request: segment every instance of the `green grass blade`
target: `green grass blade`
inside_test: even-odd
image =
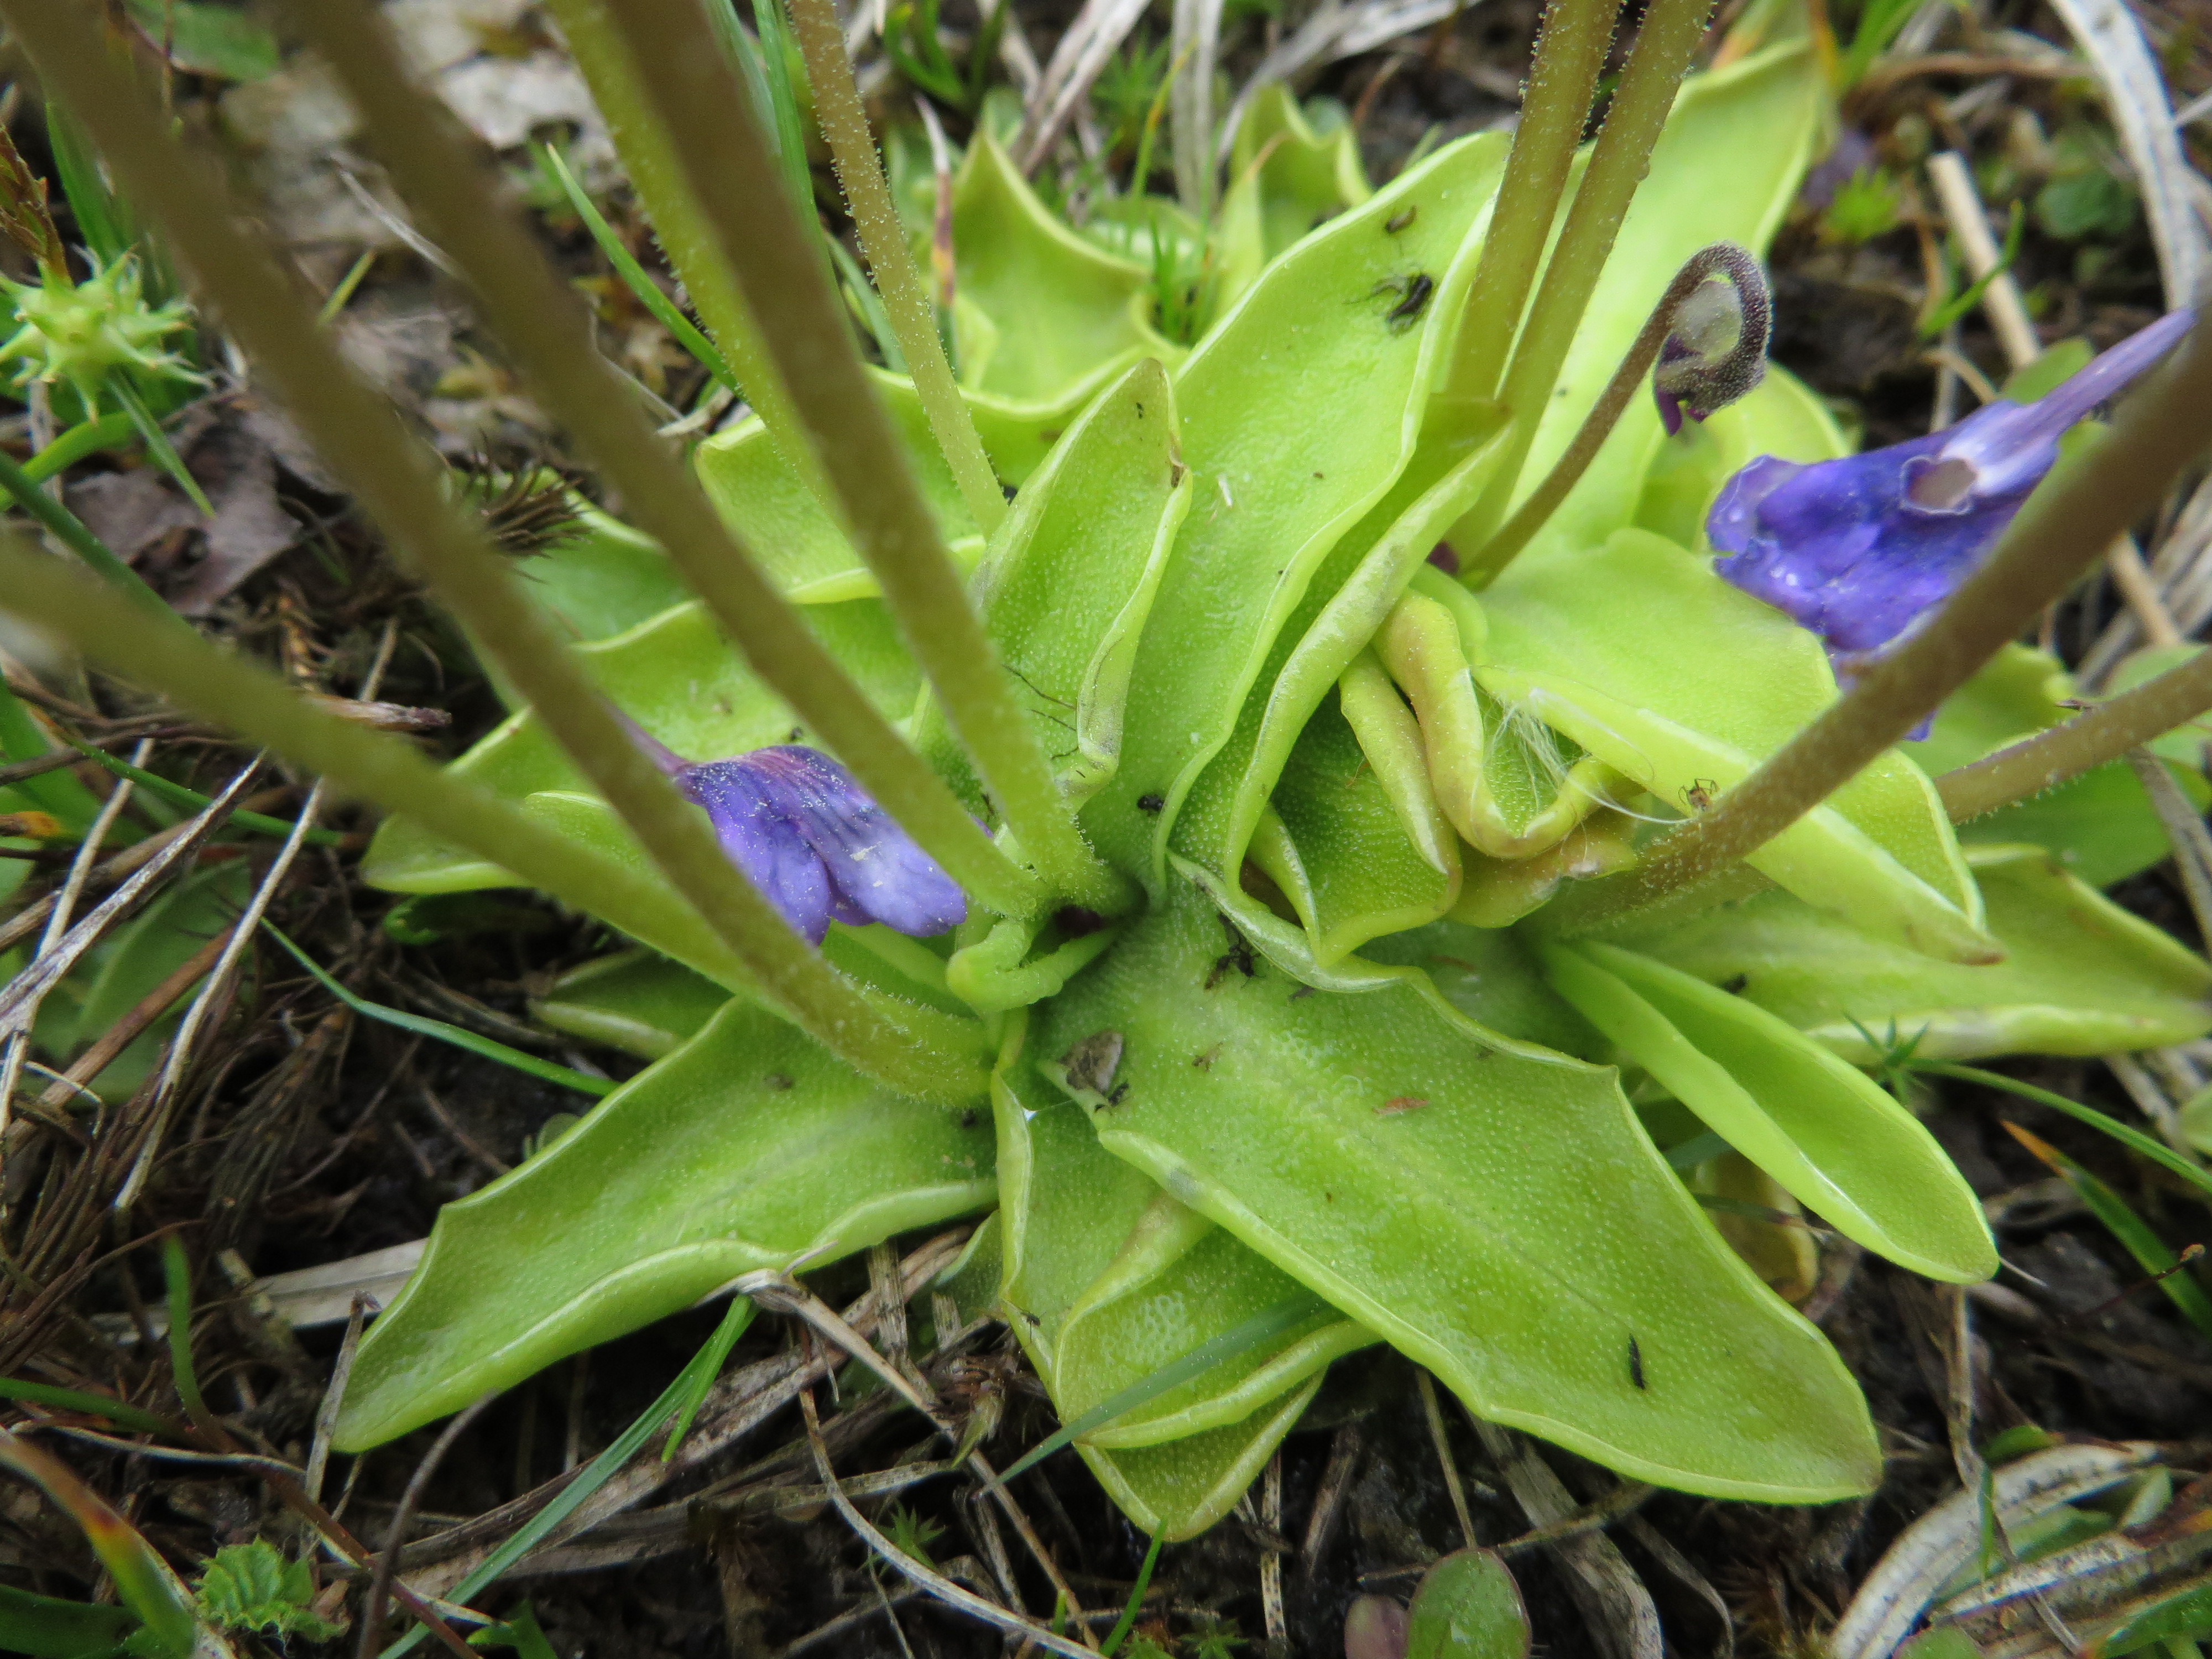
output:
[[[542,155],[572,207],[624,283],[670,334],[724,386],[740,398],[744,394],[726,358],[709,339],[654,283],[600,213],[556,149],[543,145]]]
[[[24,476],[33,483],[42,483],[91,454],[125,445],[137,431],[135,423],[127,413],[116,413],[85,421],[63,432],[22,465]]]
[[[196,813],[211,805],[211,797],[72,738],[70,743],[83,756],[118,777],[127,779],[172,805]],[[298,826],[291,822],[241,810],[232,812],[226,822],[241,828],[278,837],[289,837]],[[331,846],[342,845],[344,838],[338,831],[310,829],[303,838],[309,843]]]
[[[860,314],[884,358],[885,367],[894,373],[908,373],[908,366],[880,297],[850,252],[834,237],[825,237],[825,242],[848,296]]]
[[[2094,1214],[2101,1221],[2187,1318],[2204,1334],[2212,1338],[2212,1299],[2152,1228],[2118,1193],[2070,1157],[2018,1125],[2007,1121],[2003,1126],[2023,1146],[2073,1187]]]
[[[1679,1170],[1689,1170],[1724,1154],[1731,1149],[1729,1143],[1716,1132],[1708,1130],[1662,1152],[1662,1155],[1670,1168]]]
[[[1999,276],[2010,270],[2019,252],[2025,224],[2025,208],[2017,200],[2013,204],[2006,238],[1997,264],[1960,294],[1940,307],[1919,327],[1921,339],[1936,339],[1979,303],[1989,287]]]
[[[63,1463],[44,1449],[0,1428],[0,1464],[34,1483],[82,1528],[91,1547],[112,1578],[120,1601],[143,1620],[152,1644],[149,1650],[167,1659],[193,1659],[200,1632],[187,1592],[162,1559],[129,1522]],[[203,1650],[211,1654],[229,1655],[229,1646],[216,1638]]]
[[[1151,1540],[1125,1608],[1101,1649],[1102,1659],[1112,1659],[1133,1625],[1150,1583],[1162,1547],[1162,1537],[1156,1534]]]
[[[790,70],[797,49],[778,0],[752,0],[763,76],[769,98],[768,120],[778,148],[778,158],[801,213],[811,215],[813,207],[811,178],[807,166],[806,133]]]
[[[105,389],[118,401],[154,459],[183,491],[197,509],[212,520],[216,511],[187,468],[160,422],[125,374],[119,373],[109,376]]]
[[[1863,77],[1878,55],[1887,49],[1917,8],[1917,0],[1870,0],[1862,14],[1847,52],[1838,71],[1838,90],[1850,88]]]
[[[61,187],[85,246],[103,267],[128,253],[134,237],[126,207],[103,181],[95,152],[81,128],[59,102],[49,100],[46,111],[48,136]]]
[[[2006,1092],[2045,1105],[2102,1132],[2182,1177],[2212,1201],[2212,1175],[2160,1142],[2097,1109],[2055,1093],[1981,1068],[1942,1061],[1913,1061],[1908,1068],[1917,1073],[1949,1077]]]
[[[495,1582],[617,1474],[673,1413],[693,1410],[757,1310],[750,1301],[738,1297],[709,1340],[651,1407],[551,1501],[450,1592],[448,1601],[462,1604]],[[384,1650],[378,1659],[400,1659],[427,1637],[427,1630],[418,1626]]]
[[[1321,1298],[1306,1294],[1291,1297],[1248,1319],[1105,1400],[1061,1428],[1021,1458],[998,1477],[1002,1486],[1082,1435],[1099,1428],[1210,1369],[1289,1330],[1322,1309]]]
[[[439,1040],[550,1082],[595,1097],[604,1097],[620,1086],[611,1079],[592,1076],[532,1055],[452,1024],[369,1001],[342,985],[274,925],[264,920],[264,929],[325,988],[357,1014],[407,1031]]]
[[[699,1357],[688,1370],[692,1378],[690,1392],[683,1400],[661,1454],[663,1462],[672,1462],[730,1349],[749,1325],[757,1304],[739,1297]]]
[[[18,1401],[48,1407],[100,1416],[123,1427],[150,1433],[176,1434],[184,1427],[172,1419],[118,1401],[105,1395],[7,1377],[0,1377],[0,1399]]]
[[[162,1257],[167,1318],[167,1336],[174,1385],[189,1416],[197,1421],[205,1419],[207,1412],[197,1377],[190,1342],[191,1295],[190,1264],[180,1238],[173,1232],[163,1241]]]

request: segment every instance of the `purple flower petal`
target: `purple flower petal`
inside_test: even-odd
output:
[[[833,898],[830,877],[823,861],[787,812],[770,782],[743,757],[688,767],[677,777],[679,788],[707,811],[722,847],[730,858],[793,927],[811,943],[820,944],[831,918]]]
[[[836,891],[841,920],[874,921],[914,936],[939,934],[966,918],[965,894],[834,759],[802,745],[781,745],[754,751],[744,758],[769,780],[797,830],[823,862]]]
[[[2172,313],[2106,352],[2034,404],[1994,401],[1948,430],[1854,457],[1804,465],[1762,456],[1731,478],[1716,501],[1706,525],[1720,575],[1820,635],[1841,675],[1848,676],[1854,659],[1887,644],[1949,597],[1998,537],[2057,459],[2057,441],[2064,432],[2154,364],[2193,325],[2193,313]]]
[[[855,926],[878,921],[915,937],[939,934],[965,919],[968,903],[962,890],[860,787],[837,761],[801,744],[765,747],[730,759],[690,765],[676,759],[672,774],[684,793],[707,810],[724,850],[797,932],[818,945],[832,919]],[[669,754],[647,738],[647,753]]]

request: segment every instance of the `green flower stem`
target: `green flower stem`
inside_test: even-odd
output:
[[[1128,885],[1089,849],[970,603],[881,404],[853,350],[842,307],[809,233],[780,182],[769,146],[733,71],[720,54],[697,49],[698,15],[692,0],[624,0],[620,20],[641,78],[669,131],[691,142],[690,179],[769,343],[844,510],[842,515],[912,650],[1024,852],[1054,892],[1105,914],[1120,913],[1132,901]]]
[[[1638,867],[1559,901],[1550,916],[1571,937],[1722,872],[1779,834],[1900,738],[2063,593],[2082,568],[2157,501],[2176,475],[2203,450],[2212,404],[2212,331],[2200,322],[2164,368],[2121,408],[2108,443],[2076,469],[2063,470],[2034,495],[1992,553],[1942,607],[1868,667],[1849,692],[1712,807],[1659,841]]]
[[[1006,515],[1006,499],[953,377],[907,238],[890,193],[837,18],[829,0],[791,0],[790,9],[813,94],[817,118],[830,149],[862,247],[934,436],[978,526],[988,538]]]
[[[1544,14],[1520,118],[1466,307],[1460,339],[1440,394],[1453,405],[1484,404],[1496,398],[1516,324],[1523,313],[1593,102],[1597,80],[1613,37],[1615,0],[1552,0]]]
[[[811,951],[726,857],[707,822],[634,743],[472,519],[447,502],[436,472],[382,399],[347,370],[307,303],[256,239],[234,219],[222,185],[175,149],[164,127],[77,13],[28,0],[0,0],[3,14],[52,87],[80,112],[130,198],[156,205],[173,249],[194,270],[259,370],[386,533],[434,579],[443,600],[542,718],[585,776],[618,812],[720,946],[708,958],[730,957],[769,1000],[853,1066],[896,1088],[929,1098],[973,1097],[984,1081],[976,1054],[960,1054],[950,1020],[890,1019]],[[127,675],[143,672],[137,652],[116,660],[105,644],[63,630]],[[525,878],[500,840],[469,843]],[[15,583],[0,587],[15,603]]]
[[[286,757],[344,792],[417,819],[434,832],[512,872],[517,878],[696,965],[733,988],[757,984],[752,966],[662,884],[562,838],[474,783],[446,776],[405,740],[356,725],[311,705],[267,671],[217,651],[191,632],[100,604],[100,589],[65,567],[0,535],[0,588],[7,610],[51,629],[103,665]],[[807,1016],[800,1023],[860,1067],[924,1098],[971,1098],[981,1086],[978,1060],[958,1046],[923,1043],[895,1027],[823,967],[805,987]]]
[[[23,477],[33,483],[41,483],[91,454],[126,444],[136,435],[137,428],[130,415],[119,412],[82,422],[61,434],[22,465]]]
[[[1480,546],[1504,520],[1520,473],[1581,320],[1668,114],[1711,10],[1711,0],[1653,0],[1644,16],[1611,105],[1505,374],[1502,396],[1511,422],[1492,480],[1454,544]],[[1471,560],[1462,577],[1478,587],[1495,577],[1505,561],[1489,562],[1486,549]],[[1493,225],[1501,222],[1506,204],[1501,201]]]
[[[647,101],[606,0],[548,0],[551,13],[606,122],[624,171],[696,312],[724,355],[781,455],[827,506],[833,501],[813,452],[805,439],[789,390],[775,369],[760,327],[719,252],[713,228],[682,168],[677,148]],[[712,56],[714,48],[703,17],[695,16],[683,51]],[[728,118],[726,111],[709,131],[718,131]]]
[[[42,490],[24,467],[0,451],[0,485],[18,506],[38,520],[50,533],[108,583],[153,613],[157,613],[174,623],[180,621],[168,605],[132,568],[111,550],[61,502]],[[128,416],[119,417],[130,427]]]
[[[349,0],[297,0],[288,9],[295,25],[342,76],[397,184],[483,297],[482,311],[546,407],[590,453],[757,671],[853,769],[863,786],[977,902],[1005,915],[1033,916],[1045,907],[1043,888],[994,844],[946,786],[861,692],[719,519],[691,477],[653,429],[620,375],[591,344],[589,321],[575,297],[538,256],[522,222],[500,203],[483,167],[467,160],[479,151],[445,109],[410,85],[389,35],[368,8]]]
[[[1941,776],[1936,783],[1946,810],[1954,823],[1962,823],[2050,789],[2113,760],[2212,708],[2212,652],[2207,652],[2130,691],[2106,701],[2069,720]]]

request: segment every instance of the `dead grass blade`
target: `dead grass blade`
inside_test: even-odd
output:
[[[1912,1630],[1937,1590],[1975,1557],[1982,1544],[1982,1492],[1961,1488],[1923,1515],[1895,1540],[1864,1580],[1830,1640],[1831,1659],[1888,1659]],[[2016,1460],[1991,1472],[1990,1492],[1997,1527],[2008,1530],[2056,1506],[2106,1489],[2160,1459],[2160,1448],[2149,1443],[2057,1447]]]
[[[1027,100],[1023,126],[1012,148],[1024,174],[1033,174],[1049,154],[1101,73],[1146,13],[1148,0],[1087,0],[1055,48],[1040,81]]]
[[[797,1280],[782,1273],[766,1271],[741,1277],[732,1287],[772,1310],[798,1315],[882,1379],[896,1394],[923,1415],[957,1448],[963,1444],[960,1427],[945,1416],[924,1380],[919,1386],[884,1359],[868,1341]],[[1081,1603],[1036,1534],[1027,1517],[981,1452],[969,1449],[963,1460],[990,1492],[1058,1594],[1070,1620],[1081,1620],[1086,1616]]]
[[[144,897],[148,890],[176,865],[197,851],[204,838],[219,828],[260,765],[258,759],[240,770],[216,799],[189,821],[185,831],[141,866],[100,905],[72,927],[0,991],[0,1034],[27,1030],[39,1000],[53,984]]]
[[[2141,191],[2170,307],[2195,305],[2202,295],[2207,271],[2206,234],[2192,208],[2191,173],[2156,58],[2136,19],[2122,0],[2052,0],[2052,8],[2066,25],[2102,82],[2108,112]]]
[[[1632,1567],[1611,1540],[1595,1530],[1559,1540],[1552,1544],[1569,1573],[1569,1585],[1600,1650],[1615,1659],[1663,1659],[1664,1643],[1655,1603]],[[1472,1419],[1480,1437],[1528,1518],[1540,1525],[1564,1521],[1577,1508],[1564,1484],[1521,1436],[1479,1419]]]
[[[370,1659],[380,1643],[387,1597],[407,1526],[427,1485],[452,1447],[498,1395],[489,1392],[457,1414],[444,1428],[414,1469],[387,1528],[384,1547],[377,1557],[360,1620],[356,1651],[360,1659]]]
[[[1050,1652],[1073,1659],[1095,1659],[1094,1650],[1061,1637],[963,1588],[897,1549],[859,1512],[839,1485],[822,1439],[818,1418],[811,1388],[801,1391],[799,1399],[808,1440],[823,1486],[845,1522],[878,1557],[910,1582],[942,1601]]]

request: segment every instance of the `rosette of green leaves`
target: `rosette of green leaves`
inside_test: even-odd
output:
[[[1625,1063],[1843,1233],[1925,1274],[1970,1281],[1996,1265],[1975,1198],[1924,1128],[1856,1067],[1855,1025],[1923,1024],[1943,1053],[2091,1052],[2203,1032],[2204,966],[2027,853],[1963,854],[1921,766],[1893,752],[1758,854],[1732,902],[1572,941],[1547,932],[1547,899],[1769,756],[1836,695],[1817,641],[1712,575],[1697,529],[1714,489],[1750,455],[1842,453],[1833,423],[1785,374],[1671,445],[1639,404],[1522,559],[1478,596],[1426,563],[1489,482],[1491,448],[1432,420],[1430,397],[1464,333],[1512,322],[1462,313],[1506,153],[1494,135],[1449,145],[1370,197],[1354,172],[1314,182],[1324,142],[1295,131],[1276,149],[1342,210],[1276,251],[1282,218],[1255,203],[1261,265],[1184,357],[1147,334],[1140,276],[1054,225],[984,137],[962,165],[954,202],[992,251],[967,258],[963,387],[995,468],[1021,490],[988,543],[969,519],[905,381],[878,378],[1034,730],[1094,848],[1146,892],[1132,915],[974,919],[937,941],[833,927],[830,960],[993,1058],[988,1097],[925,1105],[867,1081],[743,994],[724,1004],[684,964],[630,956],[557,988],[546,1017],[657,1058],[544,1153],[442,1215],[419,1271],[362,1348],[337,1443],[369,1446],[671,1310],[749,1267],[829,1261],[900,1231],[1000,1206],[999,1305],[1068,1418],[1271,1309],[1291,1310],[1273,1335],[1087,1432],[1077,1446],[1138,1525],[1176,1538],[1217,1519],[1291,1425],[1332,1359],[1379,1340],[1430,1367],[1479,1415],[1524,1428],[1638,1478],[1720,1496],[1808,1503],[1869,1490],[1880,1461],[1863,1400],[1834,1352],[1723,1241],[1621,1087]],[[1815,137],[1822,84],[1811,47],[1791,42],[1692,82],[1682,91],[1539,433],[1528,480],[1561,451],[1674,269],[1716,239],[1762,246],[1793,194]],[[848,672],[987,821],[995,816],[842,528],[753,428],[705,446],[700,476]],[[705,759],[807,734],[686,601],[580,648],[608,696],[672,749]],[[625,830],[521,711],[454,766],[564,831],[635,860]],[[368,873],[393,891],[450,893],[513,878],[399,820],[380,833]]]

